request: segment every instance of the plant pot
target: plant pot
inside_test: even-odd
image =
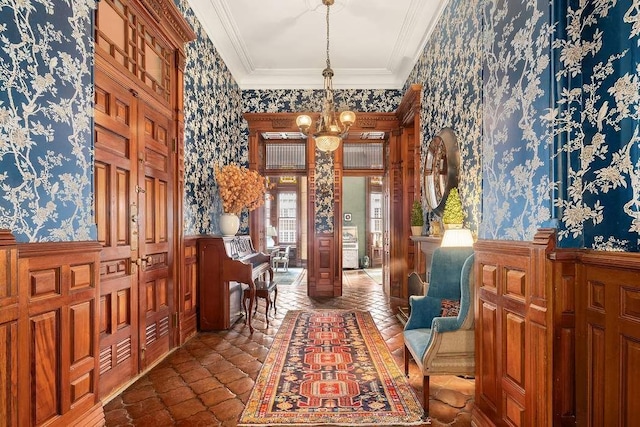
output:
[[[422,235],[423,226],[411,226],[412,235],[414,236],[418,236]]]
[[[219,226],[221,232],[223,236],[234,236],[238,232],[240,224],[240,220],[237,214],[230,213],[223,213],[220,217]]]
[[[448,229],[459,229],[463,228],[463,224],[461,223],[445,223],[444,226],[445,230]]]

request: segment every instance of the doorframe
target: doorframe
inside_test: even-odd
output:
[[[421,200],[420,179],[420,98],[422,85],[410,85],[395,113],[359,112],[355,123],[348,133],[353,136],[359,132],[381,131],[386,133],[384,182],[389,196],[382,198],[390,203],[383,245],[385,249],[383,264],[390,267],[384,272],[385,290],[392,297],[407,298],[407,277],[409,269],[413,264],[412,246],[410,240],[410,210],[413,200]],[[313,139],[309,137],[307,148],[308,217],[307,273],[308,283],[307,292],[309,296],[342,296],[342,248],[340,236],[342,231],[342,145],[333,153],[334,169],[333,233],[315,233],[315,145]],[[249,132],[249,168],[264,173],[265,154],[263,132],[300,132],[294,120],[300,113],[291,113],[245,113],[244,117],[248,124]],[[260,209],[250,212],[250,235],[258,251],[267,249],[264,233],[264,212]],[[330,287],[321,287],[328,280],[332,281]],[[315,121],[319,113],[308,113]]]

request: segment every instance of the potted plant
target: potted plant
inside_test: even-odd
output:
[[[445,203],[444,211],[442,219],[444,224],[445,228],[461,228],[464,220],[464,215],[462,207],[461,201],[457,187],[453,187],[450,191]]]
[[[422,207],[421,202],[416,200],[413,204],[411,212],[411,225],[412,235],[417,236],[421,235],[423,230],[424,222],[423,210]]]

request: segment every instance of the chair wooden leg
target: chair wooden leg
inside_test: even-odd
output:
[[[409,377],[409,352],[406,346],[404,346],[404,368],[405,376]]]
[[[273,307],[274,309],[274,318],[276,313],[277,314],[276,302],[277,300],[278,290],[277,285],[274,289]]]
[[[429,412],[429,376],[425,375],[424,377],[423,375],[423,406],[425,414],[423,415],[428,418]]]

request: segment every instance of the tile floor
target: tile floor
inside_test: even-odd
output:
[[[277,314],[271,319],[269,328],[265,329],[264,302],[260,302],[258,313],[254,318],[254,332],[252,336],[241,319],[230,330],[217,332],[201,332],[139,379],[126,390],[109,401],[104,407],[107,426],[235,426],[278,328],[288,309],[338,308],[347,309],[356,307],[369,310],[399,366],[403,367],[402,325],[395,316],[397,306],[402,300],[387,297],[379,286],[363,270],[346,271],[343,282],[343,296],[335,298],[309,298],[306,293],[306,279],[296,285],[280,286],[277,303]],[[453,376],[433,376],[431,380],[430,414],[433,426],[470,426],[470,412],[473,405],[474,381]],[[415,364],[410,364],[410,381],[418,396],[422,395],[422,378]]]

